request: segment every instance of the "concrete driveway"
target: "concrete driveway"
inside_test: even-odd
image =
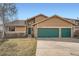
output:
[[[46,40],[42,39],[40,40],[41,39],[37,40],[37,48],[36,55],[39,56],[71,56],[69,55],[79,56],[79,42],[78,44],[79,40],[79,39],[67,39],[57,40],[59,39],[55,40],[56,39],[52,40],[54,39],[50,40]],[[63,42],[63,40],[64,40],[64,41]]]

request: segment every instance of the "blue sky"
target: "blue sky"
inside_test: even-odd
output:
[[[79,17],[79,4],[75,3],[76,4],[70,3],[71,4],[65,3],[61,4],[63,3],[18,3],[20,4],[16,4],[17,9],[18,11],[18,15],[16,16],[20,19],[26,19],[34,16],[39,14],[43,14],[49,16],[54,16],[52,15],[56,14],[63,17],[70,18],[75,18]]]

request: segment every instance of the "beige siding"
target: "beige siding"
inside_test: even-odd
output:
[[[34,33],[33,31],[34,37],[37,37],[37,26],[33,26],[33,29]]]
[[[39,22],[47,18],[48,17],[41,16],[39,16],[35,18],[35,23]]]
[[[26,31],[26,27],[24,26],[16,26],[15,29],[15,31]]]
[[[51,18],[46,21],[42,22],[38,24],[37,23],[38,27],[50,27],[54,26],[54,27],[58,26],[56,27],[65,27],[63,26],[67,27],[70,26],[68,27],[74,26],[72,24],[68,22],[63,20],[63,19],[55,17]]]
[[[47,18],[47,17],[42,16],[38,16],[33,19],[28,20],[29,25],[30,24],[33,24],[35,20],[35,23],[39,22]]]

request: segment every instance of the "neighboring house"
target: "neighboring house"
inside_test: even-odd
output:
[[[79,25],[79,20],[76,19],[75,22],[78,27]]]
[[[27,25],[25,21],[26,20],[15,20],[15,21],[7,23],[6,26],[6,31],[8,32],[12,32],[21,33],[25,33],[27,29],[26,25]]]
[[[75,20],[76,26],[75,25],[75,30],[78,30],[79,32],[79,20]]]

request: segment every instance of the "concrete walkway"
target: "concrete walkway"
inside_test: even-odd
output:
[[[79,54],[79,43],[71,42],[63,42],[59,41],[45,40],[37,40],[37,48],[36,55],[39,56],[67,56],[74,55],[78,56]]]

